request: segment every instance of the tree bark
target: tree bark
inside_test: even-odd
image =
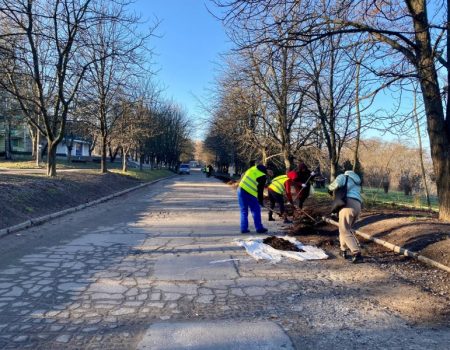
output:
[[[416,46],[417,67],[420,83],[427,119],[427,124],[434,170],[436,177],[437,190],[439,199],[439,217],[441,220],[450,221],[450,120],[446,120],[441,97],[438,79],[431,46],[431,41],[425,4],[423,1],[409,1],[408,5],[413,16],[413,20],[415,32]]]
[[[101,173],[106,173],[107,171],[107,163],[106,165],[107,157],[107,138],[104,136],[102,136],[101,145]]]
[[[73,144],[71,142],[68,146],[67,144],[67,163],[71,163],[72,157]]]
[[[360,64],[359,60],[356,64],[356,77],[355,96],[356,118],[357,124],[355,146],[353,164],[353,171],[356,171],[357,165],[359,161],[359,148],[360,144],[361,126],[361,116],[359,102],[359,88],[360,68]]]
[[[34,146],[35,146],[36,162],[36,166],[38,166],[39,167],[41,159],[40,144],[40,132],[37,128],[36,130],[36,142]]]
[[[141,155],[139,157],[139,168],[141,172],[143,169],[143,157],[145,156]]]
[[[110,145],[109,148],[108,146],[109,152],[110,162],[113,163],[114,163],[115,160],[118,154],[120,147],[116,147],[114,151]]]
[[[431,210],[431,206],[429,192],[427,182],[425,169],[423,157],[423,151],[421,133],[419,120],[417,112],[416,91],[415,89],[414,92],[414,116],[416,127],[417,134],[418,138],[419,152],[420,163],[421,167],[422,179],[424,186],[428,208]]]
[[[334,181],[334,180],[337,176],[338,161],[336,160],[334,156],[332,156],[330,162],[330,182]]]
[[[56,175],[56,156],[57,144],[54,143],[50,140],[48,140],[47,157],[47,176],[51,177],[55,177]]]
[[[122,150],[122,170],[123,172],[127,172],[128,170],[127,158],[128,156],[128,151],[127,151],[123,149]]]
[[[287,172],[291,169],[291,156],[290,151],[286,146],[288,145],[286,144],[283,150],[283,155],[286,173]]]
[[[12,151],[11,132],[11,125],[9,121],[7,120],[5,120],[5,159],[8,160],[12,160]]]
[[[32,152],[32,159],[36,159],[37,155],[37,136],[39,131],[37,129],[35,130],[34,126],[29,123],[28,124],[28,129],[31,140],[32,148],[31,146]]]

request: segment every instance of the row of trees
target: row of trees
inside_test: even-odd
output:
[[[152,72],[149,64],[153,53],[148,48],[148,41],[153,35],[158,23],[153,24],[145,34],[137,30],[141,20],[129,10],[130,0],[0,0],[0,87],[14,99],[30,128],[34,146],[37,150],[39,135],[46,137],[47,163],[47,175],[56,176],[56,147],[63,139],[69,144],[72,135],[83,135],[101,150],[101,172],[107,172],[107,152],[121,150],[123,160],[133,151],[137,158],[175,164],[187,139],[189,129],[185,113],[172,102],[163,102],[157,88],[151,84]]]
[[[368,1],[301,0],[212,0],[223,11],[219,14],[237,48],[226,63],[223,76],[218,82],[213,119],[206,142],[210,149],[228,150],[221,157],[248,164],[252,160],[271,161],[284,169],[291,168],[293,157],[319,157],[325,153],[331,178],[335,177],[345,147],[352,145],[354,167],[358,167],[360,134],[370,127],[391,129],[407,120],[420,127],[419,111],[422,107],[426,121],[440,206],[440,219],[450,220],[450,124],[447,105],[449,91],[448,48],[450,44],[447,1],[429,4],[424,0]],[[384,115],[374,107],[373,102],[378,93],[387,89],[396,92],[398,112]],[[418,106],[407,109],[399,96],[411,95],[419,87]]]

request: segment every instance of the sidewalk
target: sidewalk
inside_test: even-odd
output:
[[[237,232],[239,216],[236,195],[232,189],[212,178],[207,179],[200,174],[176,177],[147,188],[145,192],[130,194],[124,197],[23,232],[22,236],[5,237],[0,248],[0,349],[181,349],[346,349],[353,348],[376,349],[396,348],[421,349],[447,349],[450,339],[449,327],[430,323],[439,311],[439,299],[399,280],[369,264],[353,265],[338,259],[302,262],[287,260],[277,264],[254,260],[232,241],[243,236]],[[280,232],[276,222],[270,225],[271,232]],[[428,322],[423,318],[429,312]]]

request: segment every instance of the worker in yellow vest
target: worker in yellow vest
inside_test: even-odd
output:
[[[290,203],[295,207],[293,201],[291,187],[293,184],[293,179],[288,176],[292,173],[288,173],[288,175],[281,175],[274,178],[270,184],[268,188],[268,193],[270,202],[269,221],[276,221],[273,217],[273,210],[275,206],[275,203],[278,203],[280,209],[280,213],[284,218],[284,223],[293,223],[289,220],[285,211],[284,200],[285,195]]]
[[[252,214],[256,231],[258,233],[265,233],[269,230],[262,225],[261,212],[260,206],[263,206],[263,194],[264,188],[267,178],[267,168],[263,165],[258,165],[250,168],[245,172],[239,184],[239,187],[237,192],[240,209],[240,227],[241,233],[249,233],[248,213],[249,207]]]

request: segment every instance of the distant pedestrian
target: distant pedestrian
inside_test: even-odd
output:
[[[358,218],[361,212],[362,203],[361,188],[361,179],[356,173],[351,170],[348,170],[343,174],[338,175],[334,181],[328,187],[330,194],[337,189],[347,187],[346,194],[345,206],[339,210],[339,227],[340,255],[345,258],[350,257],[353,263],[361,262],[362,260],[361,252],[358,240],[355,236],[352,226]],[[350,256],[348,256],[348,250],[350,250]]]
[[[206,168],[206,176],[209,177],[212,175],[214,169],[213,169],[212,165],[208,165]]]
[[[253,217],[254,225],[257,233],[265,233],[269,230],[263,226],[261,216],[261,206],[263,206],[263,194],[265,185],[267,178],[267,170],[265,166],[260,164],[252,167],[247,170],[242,177],[237,191],[240,210],[240,229],[241,233],[246,233],[250,232],[248,226],[249,226],[248,219],[248,211],[250,210]]]

